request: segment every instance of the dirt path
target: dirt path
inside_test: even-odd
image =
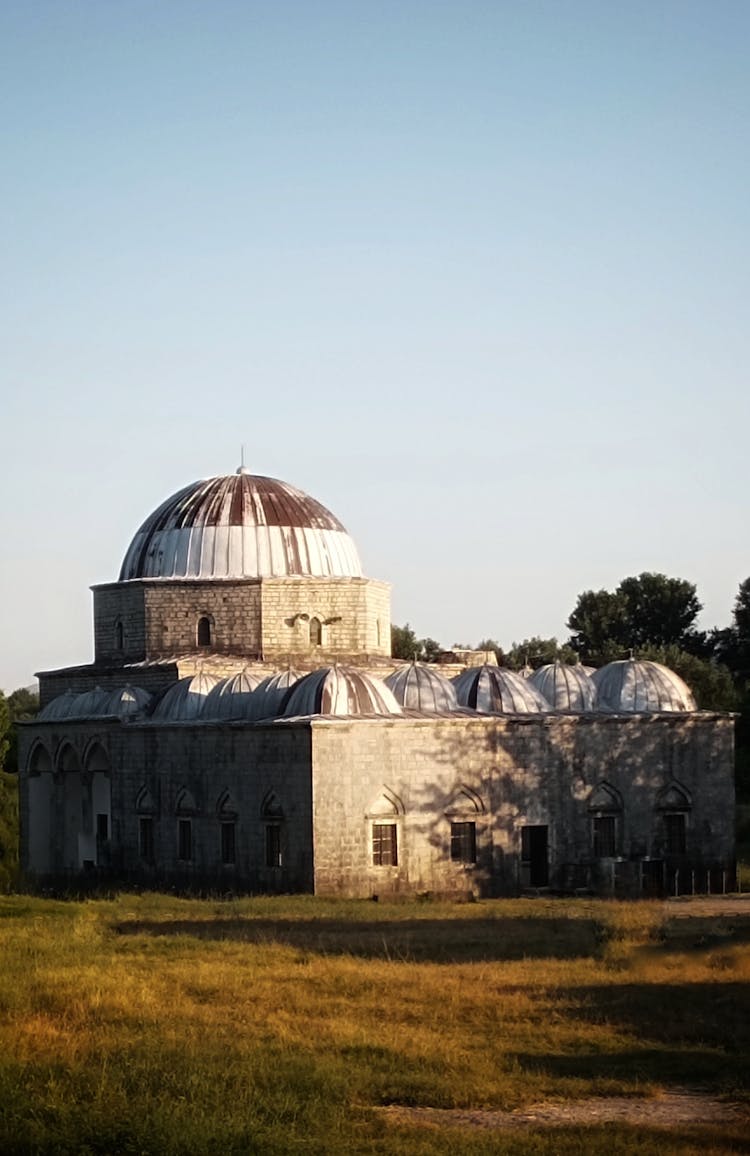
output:
[[[418,1108],[394,1105],[381,1109],[386,1118],[395,1123],[439,1127],[515,1130],[534,1127],[557,1127],[569,1125],[595,1125],[615,1122],[645,1126],[674,1127],[699,1124],[731,1124],[750,1120],[750,1109],[684,1089],[663,1094],[650,1100],[627,1097],[608,1097],[563,1101],[548,1101],[508,1112],[492,1110]]]
[[[750,916],[750,893],[740,895],[684,897],[666,899],[663,907],[668,918],[698,916]]]

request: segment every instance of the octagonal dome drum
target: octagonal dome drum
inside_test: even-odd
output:
[[[517,673],[501,667],[485,665],[469,668],[453,679],[459,705],[471,708],[482,713],[508,713],[521,714],[550,712],[551,708],[549,703],[530,681]]]
[[[535,671],[529,680],[551,705],[554,710],[580,712],[592,711],[596,708],[597,694],[595,685],[582,667],[570,665],[556,660],[554,663],[546,664]]]
[[[677,674],[661,664],[652,661],[628,659],[610,663],[595,672],[592,679],[597,688],[600,705],[616,712],[638,713],[665,712],[689,712],[697,710],[695,700],[689,687]]]
[[[391,690],[380,680],[354,667],[336,665],[315,670],[302,678],[289,689],[282,704],[280,713],[284,717],[291,717],[317,715],[401,715],[402,711]]]
[[[324,577],[361,577],[362,571],[355,545],[339,520],[318,501],[285,482],[263,476],[252,475],[243,469],[234,474],[194,482],[172,495],[149,516],[136,533],[126,553],[119,576],[120,582],[138,579],[230,579],[299,576]]]
[[[438,713],[457,709],[458,703],[455,688],[448,679],[430,667],[413,661],[398,668],[384,680],[402,707],[429,713]]]
[[[216,677],[200,672],[194,675],[183,678],[169,688],[158,703],[151,716],[152,720],[161,722],[194,721],[201,717],[209,694],[219,681]]]

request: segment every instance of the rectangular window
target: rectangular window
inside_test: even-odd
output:
[[[671,855],[684,855],[686,851],[686,817],[684,813],[668,813],[664,815],[666,843],[666,854]]]
[[[611,815],[593,816],[592,821],[592,832],[593,854],[594,858],[607,858],[616,856],[616,817]]]
[[[235,822],[222,822],[221,827],[221,857],[223,865],[234,865],[236,861]]]
[[[274,868],[282,866],[281,828],[280,824],[267,824],[265,830],[265,840],[266,866]]]
[[[152,817],[147,816],[139,818],[139,854],[141,859],[148,863],[154,863],[154,821]]]
[[[98,813],[96,816],[96,840],[98,844],[106,843],[109,838],[109,816],[105,813]]]
[[[372,861],[374,866],[398,866],[397,839],[397,824],[374,823],[372,829]]]
[[[193,857],[192,836],[192,823],[190,819],[180,819],[178,822],[178,860],[185,862],[191,862]]]
[[[451,860],[455,862],[467,863],[471,864],[476,863],[476,824],[472,822],[451,822]]]

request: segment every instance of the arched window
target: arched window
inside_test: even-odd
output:
[[[198,621],[197,630],[197,645],[203,647],[207,647],[211,645],[212,641],[212,628],[210,619],[206,616],[202,616]]]
[[[114,646],[117,651],[122,651],[124,648],[124,630],[122,622],[119,620],[115,623],[114,634]]]
[[[590,818],[592,855],[595,859],[616,857],[619,853],[622,839],[621,821],[622,817],[622,800],[617,790],[602,780],[592,791],[588,801],[588,809]]]
[[[316,617],[310,618],[309,629],[309,640],[311,646],[320,646],[322,638],[322,628],[321,621]]]

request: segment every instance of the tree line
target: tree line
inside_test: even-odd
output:
[[[599,667],[630,656],[660,662],[676,672],[692,689],[699,709],[739,712],[736,729],[738,794],[750,798],[750,577],[740,584],[734,603],[730,626],[705,631],[697,629],[696,620],[702,608],[695,584],[658,573],[646,572],[623,579],[614,590],[587,590],[580,593],[566,623],[569,635],[564,641],[536,635],[514,643],[506,649],[493,637],[484,637],[473,649],[494,651],[499,664],[513,670],[539,666],[557,660]],[[431,661],[463,647],[443,648],[433,639],[419,639],[407,622],[405,627],[393,627],[393,656],[398,658]]]

